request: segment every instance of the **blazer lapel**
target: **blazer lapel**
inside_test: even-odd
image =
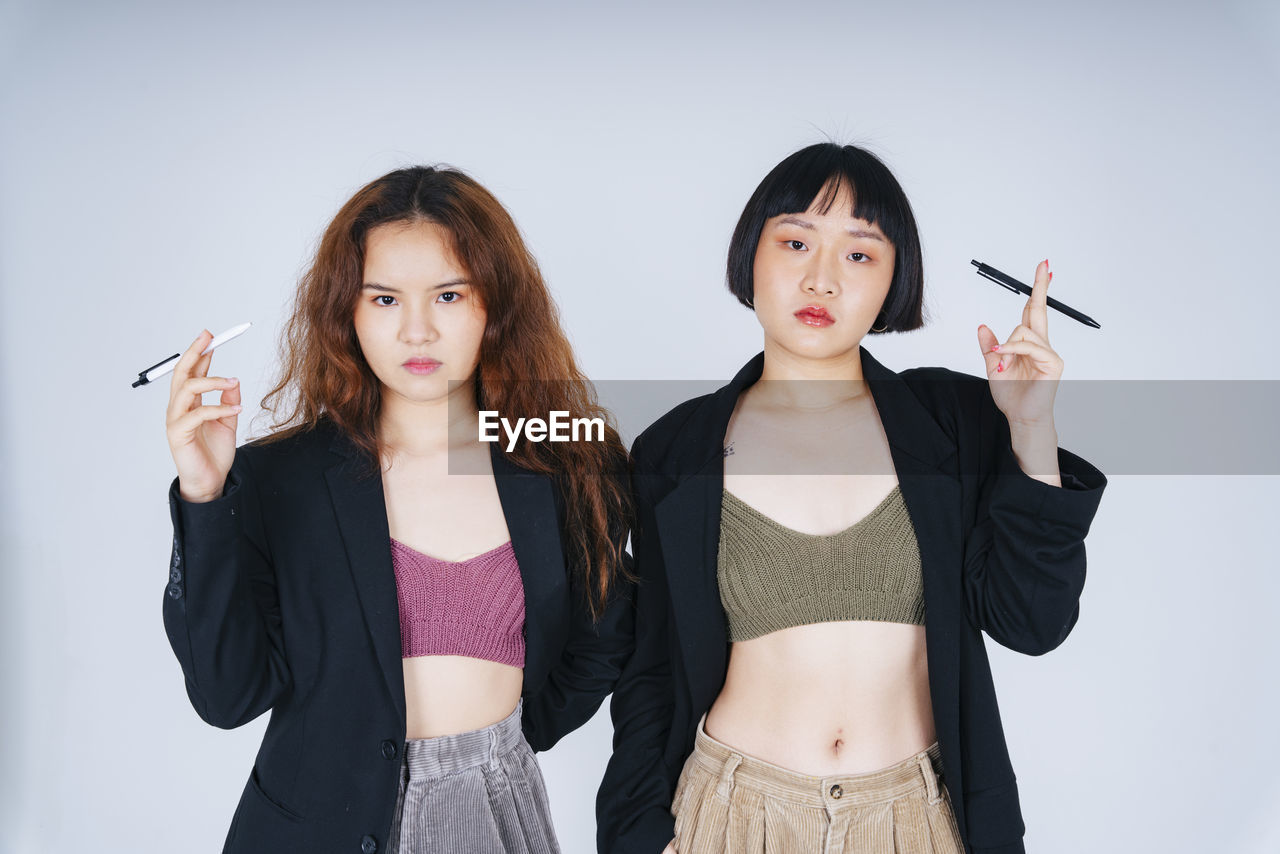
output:
[[[902,496],[916,534],[921,560],[926,614],[926,649],[934,723],[946,766],[958,778],[948,783],[960,792],[959,768],[959,650],[961,645],[958,633],[963,620],[963,590],[960,576],[963,551],[962,512],[957,449],[954,438],[946,433],[899,375],[880,364],[864,348],[862,355],[863,371],[887,437]]]
[[[719,595],[716,571],[723,481],[723,460],[721,456],[718,465],[711,462],[706,470],[688,478],[656,505],[655,512],[679,641],[695,708],[707,707],[717,694],[727,671],[728,651],[727,625]]]
[[[728,384],[712,394],[682,431],[687,443],[677,454],[672,472],[679,483],[655,505],[655,513],[680,645],[695,708],[708,707],[722,686],[727,669],[729,647],[727,625],[718,590],[717,567],[724,469],[723,440],[740,393],[761,376],[764,358],[762,352],[745,365]]]
[[[398,600],[390,549],[390,537],[381,476],[379,470],[368,471],[369,458],[344,436],[339,434],[330,449],[341,458],[326,471],[326,478],[339,529],[358,596],[377,659],[402,722],[406,721],[406,715]]]
[[[524,469],[509,461],[495,442],[491,447],[491,458],[497,489],[523,582],[525,602],[526,643],[525,686],[527,692],[537,690],[553,665],[547,651],[561,649],[560,636],[567,634],[568,614],[567,576],[553,484],[549,476]]]

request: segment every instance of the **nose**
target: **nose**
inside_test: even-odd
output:
[[[839,263],[840,259],[834,252],[826,251],[817,251],[812,254],[806,269],[802,285],[805,292],[814,296],[831,297],[838,295],[840,291],[839,276],[840,270]]]
[[[434,323],[431,309],[428,303],[424,305],[408,306],[401,313],[401,320],[399,336],[404,343],[412,345],[418,345],[435,342],[439,337],[439,333]]]

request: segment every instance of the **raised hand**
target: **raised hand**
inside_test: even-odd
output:
[[[1063,359],[1049,346],[1047,326],[1047,290],[1052,276],[1046,259],[1037,266],[1031,294],[1023,310],[1021,323],[1016,326],[1003,344],[999,344],[994,333],[985,325],[979,325],[978,335],[994,402],[1005,415],[1012,427],[1052,426],[1053,422],[1053,407],[1057,386],[1064,367]],[[1020,382],[1024,380],[1039,380],[1039,382]]]
[[[200,355],[214,336],[204,329],[178,361],[172,374],[169,404],[166,413],[166,433],[178,473],[180,496],[187,501],[201,503],[220,497],[235,454],[237,417],[241,409],[241,395],[238,379],[207,376],[213,354]],[[202,393],[221,390],[219,404],[202,405]]]

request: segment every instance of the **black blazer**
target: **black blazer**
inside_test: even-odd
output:
[[[935,367],[893,373],[861,348],[862,369],[887,436],[896,473],[918,539],[924,583],[928,672],[934,721],[962,838],[970,852],[1009,854],[1022,851],[1023,826],[1014,775],[1006,749],[982,632],[1008,647],[1030,654],[1042,654],[1061,643],[1076,621],[1085,571],[1084,539],[1107,481],[1101,472],[1072,453],[1058,449],[1062,489],[1023,474],[1013,454],[1007,421],[992,400],[986,379]],[[615,854],[658,854],[673,835],[672,796],[682,766],[692,751],[697,724],[722,689],[730,647],[716,576],[723,479],[723,439],[739,394],[761,376],[764,358],[761,352],[722,389],[679,405],[639,435],[632,448],[637,521],[632,541],[639,586],[636,592],[636,648],[611,701],[616,746],[597,798],[598,850]]]
[[[175,479],[169,493],[175,540],[163,609],[165,629],[183,672],[190,701],[203,720],[222,728],[235,728],[271,708],[271,718],[226,839],[224,852],[324,852],[368,854],[384,849],[396,797],[406,721],[398,605],[381,477],[363,452],[327,421],[313,430],[277,443],[240,446],[222,498],[201,505],[180,500]],[[622,585],[598,625],[594,625],[567,562],[561,536],[565,508],[551,478],[514,467],[494,444],[492,457],[498,492],[522,576],[526,604],[523,731],[534,750],[545,750],[591,717],[611,688],[631,650],[632,606]],[[619,524],[617,542],[627,535]]]

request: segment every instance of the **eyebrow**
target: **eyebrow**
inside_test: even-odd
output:
[[[372,282],[367,282],[363,284],[363,289],[369,289],[382,292],[393,293],[400,293],[400,290],[383,284]],[[455,279],[432,286],[431,290],[437,290],[445,288],[452,288],[471,284],[464,279]]]
[[[876,240],[882,242],[888,242],[879,232],[856,228],[851,228],[847,230],[849,234],[857,238],[863,238]],[[778,220],[777,224],[788,224],[811,230],[815,230],[815,226],[808,221],[794,215],[789,215]]]

